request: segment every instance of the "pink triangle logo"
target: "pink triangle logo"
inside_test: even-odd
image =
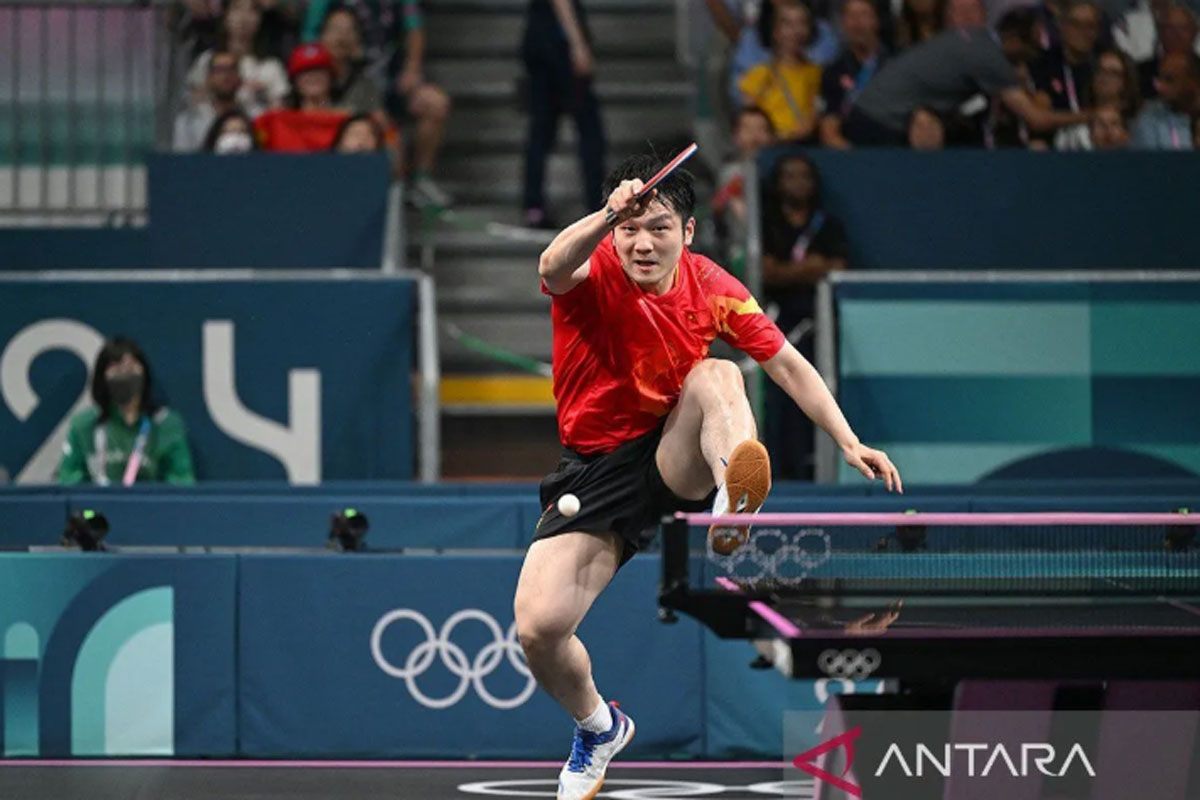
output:
[[[856,798],[862,798],[861,788],[845,779],[852,766],[854,754],[854,742],[862,733],[861,724],[795,757],[792,765],[819,780],[829,784]],[[843,747],[846,751],[845,768],[840,778],[816,766],[815,762],[820,756]]]

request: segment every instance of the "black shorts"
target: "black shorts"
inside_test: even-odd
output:
[[[534,541],[567,532],[615,533],[624,541],[622,565],[653,540],[662,516],[677,511],[704,511],[711,507],[712,497],[697,501],[689,501],[676,497],[666,485],[657,467],[655,454],[664,429],[660,427],[605,454],[583,455],[566,448],[555,470],[540,482],[540,501],[544,510],[537,524]],[[560,497],[570,492],[580,500],[580,511],[573,517],[563,516],[556,507]]]

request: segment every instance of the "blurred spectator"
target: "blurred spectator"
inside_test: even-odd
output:
[[[313,0],[309,3],[303,26],[304,41],[312,41],[320,37],[325,20],[334,6],[346,7],[356,15],[367,75],[384,87],[384,100],[389,116],[402,125],[413,122],[412,141],[413,151],[409,199],[415,203],[445,207],[452,204],[452,198],[432,177],[438,153],[444,140],[446,124],[452,101],[442,88],[427,79],[425,73],[426,38],[423,15],[418,0]]]
[[[1091,94],[1093,82],[1095,50],[1101,28],[1102,14],[1092,0],[1073,0],[1060,16],[1061,43],[1054,45],[1029,65],[1030,73],[1036,92],[1048,98],[1050,108],[1062,111],[1078,112],[1093,106]],[[1054,148],[1060,150],[1084,149],[1087,136],[1086,123],[1058,130],[1054,138]]]
[[[1059,112],[1042,108],[1023,85],[1016,67],[1026,63],[1036,54],[1035,12],[1021,8],[1009,12],[1000,20],[995,31],[984,29],[949,31],[917,46],[889,61],[859,95],[843,128],[843,135],[857,146],[902,146],[906,143],[907,125],[912,109],[924,106],[945,119],[976,95],[995,96],[1021,120],[1035,130],[1051,130],[1084,122],[1086,114]]]
[[[205,84],[205,96],[194,98],[175,118],[172,145],[176,152],[189,152],[199,150],[216,117],[233,112],[242,112],[237,97],[241,82],[238,66],[238,59],[233,53],[226,51],[216,51],[209,54]]]
[[[256,133],[263,150],[282,152],[311,152],[324,151],[330,148],[339,129],[348,116],[345,112],[334,109],[332,101],[333,59],[322,44],[305,44],[297,47],[289,59],[288,71],[294,87],[286,108],[270,110],[255,120]]]
[[[382,151],[386,140],[385,132],[373,115],[365,113],[358,113],[346,119],[339,128],[330,149],[334,152],[346,154],[351,153],[370,153]]]
[[[806,357],[813,359],[813,338],[812,333],[815,286],[830,271],[846,268],[847,242],[843,224],[822,207],[819,171],[805,155],[790,153],[777,160],[768,180],[763,223],[763,295],[780,328]],[[777,477],[812,479],[813,426],[806,417],[773,383],[767,391],[766,440],[774,457],[773,466]]]
[[[261,16],[254,51],[278,58],[292,49],[298,41],[299,16],[304,4],[290,0],[257,0]],[[190,61],[206,50],[217,48],[220,41],[222,20],[227,2],[223,0],[183,0],[180,7],[183,17],[181,21],[180,39],[187,49]]]
[[[841,126],[855,99],[864,87],[872,78],[887,56],[880,39],[879,17],[872,0],[845,0],[842,8],[841,23],[844,46],[837,59],[823,70],[821,96],[824,111],[820,124],[820,140],[826,146],[844,149],[850,146],[842,134]]]
[[[946,0],[903,0],[900,11],[898,24],[895,35],[897,51],[905,50],[932,39],[943,30],[946,16]]]
[[[177,413],[153,402],[150,366],[138,345],[130,339],[118,337],[105,342],[96,359],[91,379],[91,394],[93,405],[72,416],[59,470],[59,482],[63,484],[130,485],[136,481],[190,484],[195,482],[193,466],[183,421]]]
[[[760,107],[768,114],[779,140],[804,141],[812,136],[816,125],[815,102],[820,86],[821,68],[809,61],[805,53],[805,46],[812,38],[813,22],[810,10],[800,3],[784,2],[775,10],[773,18],[771,60],[748,71],[740,82],[744,103]]]
[[[1159,97],[1145,104],[1134,125],[1132,137],[1134,148],[1152,150],[1191,150],[1193,145],[1192,116],[1197,110],[1197,92],[1200,85],[1200,59],[1194,55],[1173,53],[1163,56],[1159,68],[1159,74],[1155,81]]]
[[[1092,102],[1098,108],[1104,106],[1116,106],[1124,118],[1134,117],[1141,106],[1141,102],[1137,70],[1131,58],[1117,49],[1109,49],[1100,53],[1096,60],[1096,67],[1092,85]]]
[[[1193,118],[1192,124],[1193,126],[1193,145],[1195,150],[1200,150],[1200,113],[1197,113]]]
[[[745,243],[747,235],[746,169],[756,169],[754,161],[761,150],[775,144],[775,134],[769,117],[758,107],[745,107],[736,114],[733,130],[734,154],[722,167],[718,174],[717,187],[713,200],[713,210],[726,266],[736,275],[741,276],[744,271]]]
[[[208,64],[215,50],[232,52],[238,59],[241,83],[238,93],[238,99],[243,109],[253,117],[266,110],[280,105],[288,92],[288,82],[282,65],[276,57],[263,50],[258,38],[261,20],[260,6],[253,0],[230,0],[222,18],[216,48],[200,53],[187,75],[187,85],[193,94],[202,92],[208,71]]]
[[[385,102],[379,86],[367,75],[367,62],[364,56],[360,23],[356,14],[349,7],[335,6],[329,9],[321,29],[320,42],[330,54],[333,62],[333,84],[331,93],[333,104],[354,113],[381,111]]]
[[[1097,107],[1095,115],[1089,128],[1089,149],[1100,151],[1118,149],[1123,149],[1129,144],[1130,136],[1126,123],[1126,118],[1118,107],[1111,105],[1103,105]]]
[[[986,27],[987,23],[987,13],[981,0],[947,0],[945,11],[945,30],[961,30]]]
[[[1139,87],[1144,97],[1154,97],[1153,78],[1157,75],[1158,61],[1163,54],[1174,52],[1192,52],[1200,54],[1200,36],[1195,15],[1186,5],[1174,4],[1169,0],[1140,0],[1111,27],[1114,43],[1137,63],[1141,82]]]
[[[772,43],[776,16],[781,8],[794,3],[800,3],[809,11],[810,31],[804,42],[804,53],[807,59],[820,66],[824,66],[835,58],[841,48],[837,34],[829,23],[817,15],[810,0],[768,0],[763,6],[757,25],[760,43]],[[769,59],[771,48],[767,48],[760,63]]]
[[[576,127],[582,175],[583,199],[585,209],[597,209],[603,205],[602,186],[604,171],[605,138],[599,104],[594,89],[594,63],[591,38],[581,3],[577,0],[529,0],[522,50],[528,81],[529,127],[525,153],[523,199],[524,223],[533,227],[551,228],[556,227],[547,214],[544,190],[546,161],[555,145],[559,117],[564,113],[572,115]]]
[[[206,152],[222,155],[246,153],[257,149],[253,123],[249,117],[239,109],[227,112],[214,121],[205,137],[202,149]]]
[[[945,126],[941,118],[931,110],[924,108],[918,108],[913,111],[908,124],[907,139],[909,147],[914,150],[939,150],[944,149],[946,142],[946,135]]]

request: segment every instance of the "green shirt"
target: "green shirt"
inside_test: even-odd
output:
[[[104,423],[99,422],[99,410],[93,407],[81,411],[71,419],[59,469],[60,484],[101,483],[95,479],[100,468],[98,448],[102,439],[105,451],[103,468],[109,484],[121,486],[125,470],[135,445],[141,424],[140,419],[130,426],[114,408]],[[195,480],[191,454],[186,441],[186,431],[182,417],[164,406],[151,419],[150,430],[137,476],[137,482],[165,482],[173,484],[193,484]]]

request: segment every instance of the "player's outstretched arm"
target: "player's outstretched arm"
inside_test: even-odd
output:
[[[643,198],[638,198],[637,194],[644,182],[636,180],[624,181],[611,193],[605,208],[584,217],[567,227],[556,236],[542,253],[539,262],[539,275],[552,294],[565,294],[588,277],[589,257],[607,234],[624,220],[640,215],[657,192],[653,191]],[[612,225],[605,221],[609,209],[616,215]]]
[[[785,342],[779,353],[762,363],[765,372],[798,404],[805,414],[830,435],[839,446],[847,463],[870,479],[881,476],[889,491],[904,492],[899,472],[884,452],[863,445],[854,433],[836,401],[818,372],[790,343]]]

